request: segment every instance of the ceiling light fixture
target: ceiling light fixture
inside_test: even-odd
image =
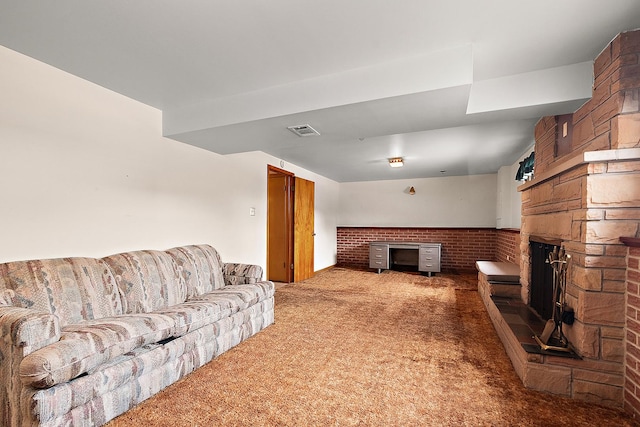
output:
[[[393,168],[403,167],[404,163],[403,162],[403,158],[401,157],[396,157],[394,158],[390,158],[388,159],[389,163],[389,165]]]
[[[308,124],[304,124],[302,125],[290,126],[286,128],[289,130],[300,137],[313,136],[318,136],[321,134],[320,133]]]

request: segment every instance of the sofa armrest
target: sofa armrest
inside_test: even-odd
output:
[[[40,311],[11,306],[0,306],[0,333],[2,337],[0,344],[0,348],[8,346],[21,347],[23,356],[28,354],[60,339],[61,335],[60,323],[58,317],[52,314]]]
[[[24,415],[24,411],[30,411],[32,402],[24,402],[23,385],[18,374],[20,365],[25,356],[49,344],[60,340],[61,333],[59,320],[57,316],[44,312],[7,305],[0,305],[0,403],[0,425],[24,425],[32,417]]]
[[[223,268],[223,273],[225,285],[249,284],[256,283],[262,279],[263,274],[263,270],[261,266],[251,264],[233,263],[224,263]]]

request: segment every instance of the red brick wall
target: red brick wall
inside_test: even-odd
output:
[[[496,230],[492,228],[432,228],[366,227],[338,227],[337,234],[337,265],[368,268],[369,242],[376,241],[398,241],[442,243],[441,266],[443,271],[475,271],[475,260],[496,260]]]
[[[520,230],[516,229],[498,229],[496,232],[496,246],[495,261],[508,262],[519,264],[520,260]]]
[[[635,246],[628,249],[626,281],[627,295],[626,322],[626,359],[624,397],[624,405],[626,410],[636,415],[640,414],[640,246],[640,242],[636,238]]]

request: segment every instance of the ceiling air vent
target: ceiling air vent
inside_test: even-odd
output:
[[[294,133],[300,137],[313,136],[318,136],[321,134],[313,128],[308,124],[303,124],[305,125],[289,126],[287,129]]]

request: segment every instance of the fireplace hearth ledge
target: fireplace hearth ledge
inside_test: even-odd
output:
[[[528,351],[500,311],[498,305],[508,298],[492,297],[489,291],[488,281],[483,284],[479,281],[478,290],[497,334],[500,339],[516,373],[526,388],[572,398],[572,392],[576,387],[573,380],[581,380],[580,376],[582,371],[589,368],[589,363],[582,360],[577,355],[573,356],[541,351]],[[595,393],[592,397],[594,403],[617,408],[621,408],[621,400],[612,395]],[[543,328],[543,324],[540,320],[539,328]],[[620,386],[620,393],[622,393],[622,386]],[[611,371],[608,375],[614,375]],[[517,301],[515,298],[510,301]],[[533,350],[532,346],[529,350]]]
[[[568,366],[550,365],[544,358],[551,357],[541,353],[531,353],[526,351],[496,304],[490,293],[488,282],[478,281],[478,291],[496,331],[515,370],[525,387],[535,390],[547,392],[571,398],[572,369]]]

